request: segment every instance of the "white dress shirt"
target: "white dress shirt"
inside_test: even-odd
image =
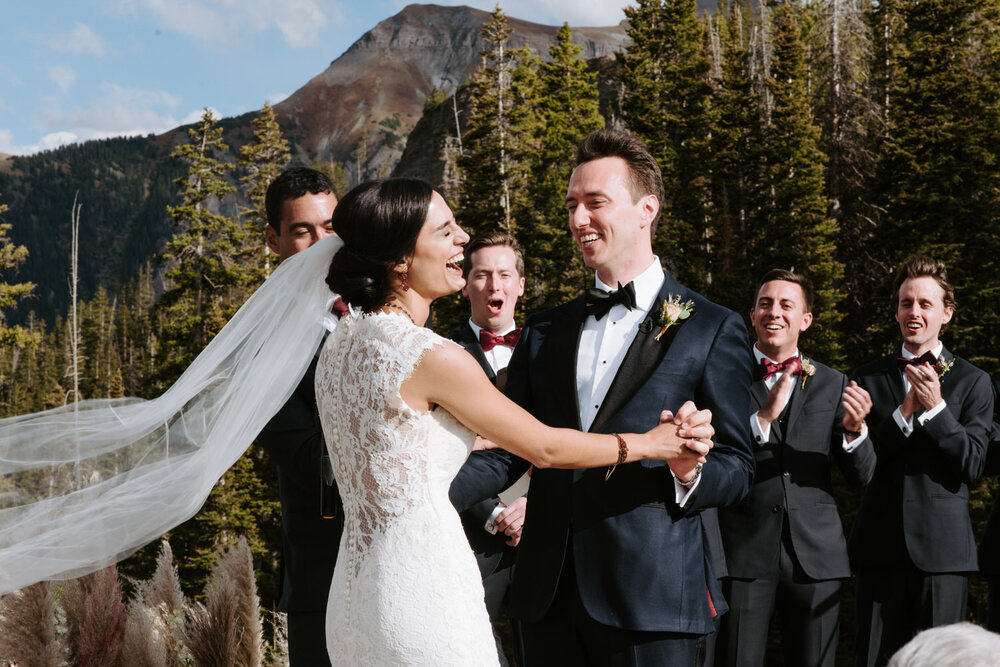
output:
[[[589,430],[604,400],[630,345],[638,332],[638,328],[654,305],[664,281],[664,275],[658,258],[654,257],[653,261],[646,270],[632,280],[636,298],[636,308],[630,311],[624,305],[615,304],[599,322],[593,315],[586,318],[581,333],[578,349],[576,367],[577,376],[576,380],[581,430]],[[700,476],[690,489],[675,479],[675,494],[678,504],[683,507],[700,482]],[[609,292],[616,291],[618,286],[607,286],[595,273],[595,284],[598,289]]]
[[[752,414],[750,420],[751,431],[757,445],[763,447],[769,440],[771,422],[765,427],[761,426],[758,416],[759,411]],[[842,446],[845,452],[849,453],[862,444],[868,436],[868,426],[863,422],[860,435],[853,442],[848,442],[845,434],[842,439]],[[776,361],[761,352],[755,343],[752,348],[756,363],[758,366],[763,358],[774,364],[780,363],[785,360]],[[780,378],[783,373],[777,373],[764,380],[768,393]],[[795,386],[788,392],[778,410],[779,414],[783,411]],[[792,356],[797,357],[801,356],[797,348]],[[795,381],[802,382],[801,377]]]
[[[903,419],[901,412],[901,405],[893,413],[893,417],[904,436],[908,438],[914,432],[913,417],[912,413],[909,419]],[[942,397],[941,401],[931,409],[924,412],[917,417],[917,420],[920,425],[924,424],[942,411],[946,406],[946,402]],[[903,381],[904,395],[909,393],[911,385],[905,373],[900,369]],[[931,351],[935,359],[939,359],[943,349],[943,343],[939,342],[937,346]],[[903,347],[901,357],[908,359],[912,359],[917,356]]]
[[[497,344],[489,351],[483,350],[484,354],[495,374],[508,366],[513,353],[513,348],[503,345]],[[470,319],[469,324],[478,342],[480,333],[482,328],[477,325]],[[501,331],[496,333],[496,335],[505,335],[517,328],[513,322],[508,327]]]

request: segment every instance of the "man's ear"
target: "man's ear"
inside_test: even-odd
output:
[[[800,332],[803,332],[807,330],[811,324],[813,320],[813,316],[811,312],[807,312],[803,315],[802,324],[800,328]]]
[[[266,244],[269,249],[276,254],[280,255],[279,248],[279,234],[271,224],[266,224],[264,231]]]

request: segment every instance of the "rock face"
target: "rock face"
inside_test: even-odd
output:
[[[420,118],[427,95],[436,88],[450,93],[478,68],[484,43],[479,31],[489,19],[489,13],[467,7],[445,7],[433,5],[411,5],[371,29],[321,73],[275,107],[282,128],[301,153],[342,162],[354,161],[352,155],[367,128],[370,143],[369,171],[373,173],[381,166],[392,168],[399,159],[407,135]],[[627,41],[623,25],[609,27],[573,29],[575,41],[583,47],[582,57],[589,59],[610,55],[623,48]],[[516,48],[527,43],[544,58],[559,28],[508,18],[513,34],[510,44]]]

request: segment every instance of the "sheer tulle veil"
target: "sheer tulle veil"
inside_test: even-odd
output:
[[[73,578],[119,561],[196,513],[221,475],[236,461],[291,394],[317,350],[325,330],[323,322],[332,295],[324,281],[332,257],[343,243],[332,235],[283,262],[196,359],[171,388],[154,400],[128,399],[90,400],[48,411],[0,420],[0,595],[41,580]]]

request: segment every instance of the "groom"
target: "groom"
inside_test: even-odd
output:
[[[643,461],[607,469],[534,471],[511,596],[511,613],[523,621],[526,665],[699,665],[699,640],[713,629],[713,617],[725,610],[708,554],[699,509],[736,503],[749,491],[753,470],[747,419],[751,370],[747,333],[740,317],[681,285],[662,269],[651,248],[663,192],[660,170],[644,145],[627,132],[606,129],[592,133],[581,142],[566,198],[570,228],[588,266],[596,270],[595,287],[587,295],[529,318],[508,370],[506,393],[547,425],[605,433],[643,432],[655,426],[662,410],[677,411],[687,400],[712,411],[717,440],[703,467],[689,457],[672,461]],[[464,491],[468,504],[517,477],[526,466],[500,450],[473,453],[452,486],[453,501]]]

